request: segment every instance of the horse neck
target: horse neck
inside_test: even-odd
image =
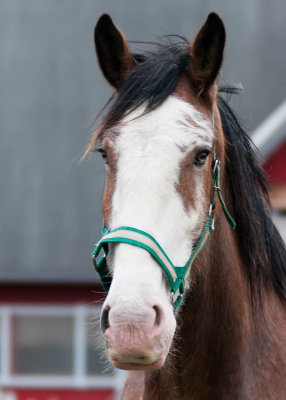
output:
[[[263,307],[252,305],[249,286],[243,268],[235,232],[232,232],[221,210],[216,218],[216,228],[202,255],[193,269],[195,280],[180,311],[178,330],[173,346],[174,352],[162,369],[145,375],[144,399],[170,399],[174,400],[207,399],[259,399],[263,398],[276,399],[273,392],[286,393],[285,381],[286,359],[282,359],[280,354],[286,340],[286,322],[285,313],[280,302],[274,294],[266,292]],[[273,366],[276,362],[282,370],[276,375]],[[265,376],[271,377],[273,383],[267,386],[265,382]]]
[[[241,262],[234,235],[221,213],[216,220],[216,225],[211,242],[201,263],[201,271],[193,292],[184,308],[183,323],[181,329],[181,335],[185,344],[183,362],[185,366],[183,370],[184,388],[188,385],[191,392],[200,392],[200,399],[212,397],[221,399],[226,397],[224,392],[229,385],[226,380],[232,381],[232,385],[240,386],[242,378],[240,369],[242,349],[247,334],[250,308],[247,293],[247,284],[241,269]],[[232,393],[228,393],[228,398],[234,398]]]
[[[170,362],[159,372],[152,373],[147,378],[145,399],[169,398],[176,399],[200,399],[209,398],[211,390],[211,399],[224,398],[223,389],[219,384],[219,380],[225,388],[228,378],[233,381],[234,375],[239,382],[238,372],[240,368],[240,351],[244,341],[249,310],[245,294],[247,286],[240,268],[240,261],[234,237],[223,215],[219,213],[216,217],[216,227],[202,255],[193,267],[193,271],[196,276],[195,281],[180,311],[178,332],[173,346],[178,353],[170,356]],[[164,395],[161,391],[167,391]]]

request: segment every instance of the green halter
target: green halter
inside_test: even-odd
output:
[[[194,261],[204,248],[214,228],[215,192],[217,192],[219,200],[221,204],[227,220],[232,228],[235,229],[236,223],[230,215],[222,198],[219,185],[220,171],[220,161],[215,158],[215,152],[213,155],[213,174],[211,200],[209,211],[209,216],[204,225],[200,236],[197,241],[195,246],[188,260],[184,266],[175,266],[171,261],[165,252],[156,240],[150,234],[135,228],[126,226],[122,226],[109,232],[104,226],[103,232],[103,236],[97,245],[92,256],[95,268],[100,277],[104,289],[107,293],[111,285],[112,278],[107,264],[106,257],[109,250],[108,243],[127,243],[142,248],[150,253],[153,257],[164,270],[170,282],[173,306],[176,311],[179,306],[185,291],[186,283],[189,277],[192,265]],[[102,249],[104,254],[97,263],[96,259]]]

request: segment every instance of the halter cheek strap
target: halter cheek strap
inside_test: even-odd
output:
[[[102,238],[97,245],[92,255],[95,268],[100,277],[104,290],[108,293],[112,280],[106,259],[109,250],[108,243],[125,243],[139,247],[149,252],[151,255],[164,270],[168,278],[171,288],[171,295],[174,308],[176,311],[181,302],[190,273],[192,264],[204,248],[214,228],[215,192],[217,193],[227,220],[233,229],[235,228],[235,222],[227,210],[220,192],[219,180],[220,166],[219,160],[215,158],[214,153],[213,168],[213,177],[211,199],[208,218],[203,227],[201,234],[196,243],[189,258],[184,266],[175,266],[155,238],[143,231],[129,226],[123,226],[109,232],[105,227]],[[97,258],[101,250],[104,253],[97,263]]]

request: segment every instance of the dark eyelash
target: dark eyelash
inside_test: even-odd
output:
[[[105,150],[101,147],[96,147],[98,148],[95,148],[91,151],[95,153],[98,152],[96,153],[101,153]]]

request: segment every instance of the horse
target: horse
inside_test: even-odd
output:
[[[101,326],[109,359],[115,367],[129,371],[122,396],[124,400],[254,399],[286,399],[286,289],[285,246],[271,219],[268,189],[258,152],[222,93],[236,91],[230,86],[219,86],[217,82],[223,59],[226,35],[223,22],[216,13],[211,13],[191,42],[182,37],[169,38],[140,53],[132,52],[125,37],[106,13],[100,17],[95,28],[95,45],[98,62],[105,78],[115,91],[104,109],[104,114],[87,147],[87,152],[98,151],[105,162],[106,174],[102,205],[104,232],[93,255],[95,266],[108,293],[102,307]],[[100,251],[104,255],[97,261]]]

